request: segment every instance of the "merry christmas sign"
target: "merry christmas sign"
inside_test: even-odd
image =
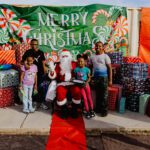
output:
[[[115,44],[121,43],[120,51],[124,51],[123,52],[125,56],[127,54],[128,46],[128,38],[127,40],[128,32],[128,26],[127,21],[126,8],[122,7],[107,5],[96,4],[85,6],[61,7],[38,6],[30,7],[18,7],[2,4],[4,5],[0,5],[0,44],[1,46],[7,43],[11,44],[12,42],[17,41],[21,36],[25,42],[29,42],[33,38],[39,39],[40,48],[42,51],[47,52],[55,51],[57,52],[64,47],[70,50],[75,57],[79,53],[90,53],[94,52],[94,43],[97,41],[101,41],[104,43],[108,43],[109,48],[115,49]]]

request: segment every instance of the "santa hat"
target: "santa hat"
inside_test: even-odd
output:
[[[62,49],[60,53],[60,57],[65,55],[70,56],[71,56],[71,53],[66,49]]]

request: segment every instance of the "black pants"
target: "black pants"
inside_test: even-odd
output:
[[[33,101],[35,101],[41,103],[45,102],[45,99],[49,84],[50,84],[50,80],[47,75],[38,75],[38,79],[37,77],[38,83],[38,94],[34,95],[33,96]]]
[[[99,78],[95,78],[94,81],[95,88],[96,92],[96,112],[101,112],[99,113],[103,112],[107,112],[108,110],[108,77],[97,77]]]

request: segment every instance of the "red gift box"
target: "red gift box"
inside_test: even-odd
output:
[[[17,95],[17,88],[15,87],[8,87],[6,88],[0,88],[0,108],[10,106],[14,104],[15,99]]]
[[[150,77],[150,66],[149,64],[148,70],[148,74]]]
[[[8,51],[4,50],[1,50],[0,53],[0,64],[16,64],[15,50],[6,50]]]
[[[108,109],[111,110],[115,110],[116,108],[116,103],[118,96],[118,88],[114,87],[108,87]]]
[[[126,63],[141,63],[142,62],[141,58],[137,57],[129,56],[125,57],[123,57],[123,62]]]
[[[15,49],[16,53],[16,59],[17,65],[19,65],[22,59],[23,54],[29,49],[30,49],[30,45],[25,43],[21,44],[15,45],[15,47],[12,47]]]

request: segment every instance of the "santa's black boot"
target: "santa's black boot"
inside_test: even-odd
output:
[[[66,119],[68,116],[68,110],[67,105],[63,105],[62,107],[61,105],[61,112],[60,116],[62,119]]]
[[[77,118],[78,117],[78,113],[77,108],[78,110],[78,104],[76,104],[72,103],[71,116],[73,118]]]

